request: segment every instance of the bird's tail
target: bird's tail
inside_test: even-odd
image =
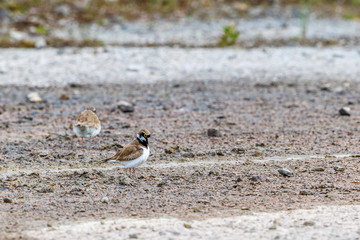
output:
[[[103,162],[107,162],[113,159],[113,156],[110,156],[112,157],[102,159],[99,161]]]
[[[106,158],[99,160],[102,162],[121,162],[115,159],[117,158],[113,158],[116,156],[111,156],[113,157]]]

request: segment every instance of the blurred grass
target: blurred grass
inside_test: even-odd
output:
[[[277,2],[283,5],[296,5],[301,6],[301,0],[279,0],[275,1],[255,0],[200,0],[196,1],[188,0],[86,0],[0,0],[0,8],[8,10],[11,15],[26,14],[30,16],[35,16],[48,21],[56,21],[62,18],[68,18],[83,23],[88,23],[95,22],[102,23],[106,19],[111,19],[119,16],[129,20],[137,19],[145,16],[150,17],[158,16],[165,17],[180,17],[196,15],[202,17],[207,15],[207,11],[211,10],[218,11],[219,16],[226,15],[226,11],[221,12],[223,6],[229,6],[232,10],[241,14],[251,7],[260,5],[265,7]],[[329,12],[343,12],[343,17],[347,19],[352,19],[360,16],[360,0],[313,0],[313,6],[316,8],[321,8]],[[61,5],[65,5],[70,9],[68,14],[65,15],[56,9]]]

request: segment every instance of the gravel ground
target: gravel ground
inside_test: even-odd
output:
[[[201,221],[202,227],[211,226],[215,218],[240,216],[258,212],[265,219],[273,215],[259,212],[270,212],[281,215],[278,211],[301,209],[320,206],[359,204],[359,196],[359,102],[356,97],[360,94],[358,82],[343,81],[319,82],[303,82],[289,78],[283,81],[271,82],[258,82],[245,79],[234,81],[168,81],[143,84],[133,83],[111,84],[72,84],[61,87],[36,87],[3,85],[0,95],[1,144],[0,165],[0,198],[3,202],[0,206],[0,231],[5,232],[4,238],[34,237],[38,239],[43,228],[92,221],[97,225],[100,220],[138,218],[155,219],[167,217],[174,217],[191,221]],[[152,155],[146,166],[139,169],[137,178],[129,179],[122,169],[113,164],[100,163],[98,159],[111,154],[133,138],[136,131],[145,126],[153,133],[150,140]],[[83,152],[68,127],[76,113],[89,104],[96,107],[103,127],[100,135],[94,139],[94,144]],[[359,235],[355,215],[350,215],[344,210],[343,215],[339,216],[340,222],[349,222],[349,238]],[[135,103],[134,112],[125,114],[117,106],[119,99]],[[45,102],[35,104],[26,101],[27,93],[37,91]],[[289,228],[281,223],[273,233],[286,234],[285,229],[307,233],[307,228]],[[351,116],[341,116],[338,111],[343,106],[351,107]],[[339,239],[337,232],[324,228],[323,235]],[[316,230],[329,222],[319,216],[315,222]],[[211,127],[221,132],[217,137],[208,137],[207,132]],[[73,224],[75,232],[65,230],[59,234],[64,237],[78,234]],[[285,167],[292,172],[288,178],[278,172]],[[263,231],[254,232],[249,237],[256,236],[261,240]],[[225,224],[222,228],[225,234],[233,234]],[[324,214],[338,215],[324,207]],[[96,231],[88,233],[95,238],[99,235]],[[339,227],[337,223],[328,227],[333,230]],[[271,218],[264,222],[265,226],[275,219]]]
[[[218,80],[222,81],[233,80],[258,82],[281,81],[294,81],[298,82],[317,81],[327,82],[332,81],[358,81],[360,74],[359,64],[360,60],[360,48],[356,47],[348,48],[339,47],[325,48],[288,47],[255,49],[251,50],[231,49],[186,49],[162,47],[158,48],[132,48],[109,47],[94,49],[90,48],[82,49],[67,48],[61,49],[26,50],[22,49],[0,49],[0,84],[5,85],[9,84],[39,86],[62,86],[72,83],[81,83],[102,84],[131,82],[152,83],[159,81],[170,81],[179,80],[186,82],[196,80],[206,81],[211,80]]]

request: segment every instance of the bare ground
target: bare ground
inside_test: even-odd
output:
[[[71,85],[64,87],[36,88],[9,86],[3,86],[0,94],[1,144],[0,167],[0,232],[5,232],[4,238],[42,238],[28,232],[81,221],[95,221],[122,218],[126,219],[176,217],[187,221],[211,218],[236,216],[257,212],[273,212],[306,208],[322,205],[344,205],[359,204],[360,179],[359,136],[359,85],[355,84],[344,85],[336,82],[326,86],[316,84],[291,81],[262,84],[244,80],[221,82],[160,82],[152,84],[92,85]],[[131,140],[138,129],[147,127],[152,133],[151,141],[152,155],[146,166],[139,168],[137,178],[128,178],[124,170],[109,164],[102,164],[98,160],[112,153]],[[97,108],[103,129],[92,146],[83,151],[69,129],[72,117],[86,105],[92,105]],[[135,112],[125,113],[118,109],[116,102],[123,99],[135,103]],[[31,91],[37,91],[46,102],[37,104],[27,102],[25,96]],[[353,114],[349,117],[339,115],[338,110],[344,106],[350,106]],[[218,137],[209,137],[206,130],[210,128],[218,129],[222,134]],[[293,171],[293,176],[285,177],[279,174],[278,170],[285,167]],[[286,156],[302,156],[298,162]],[[61,94],[65,94],[69,100],[60,100]]]

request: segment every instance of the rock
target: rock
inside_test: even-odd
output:
[[[237,182],[241,182],[243,180],[239,177],[234,181]]]
[[[104,197],[100,200],[103,204],[104,203],[108,204],[109,202],[109,198],[105,196],[106,197]]]
[[[215,129],[208,129],[207,131],[207,135],[210,137],[221,137],[221,132],[219,130]]]
[[[253,176],[248,178],[250,179],[248,180],[255,182],[261,181],[261,178],[258,176]]]
[[[286,168],[281,168],[283,169],[279,169],[278,172],[282,175],[288,177],[293,176],[293,175],[292,171]]]
[[[43,100],[37,92],[32,92],[27,95],[27,100],[32,103],[39,103],[43,102]]]
[[[195,156],[196,155],[192,152],[186,152],[182,154],[182,157],[187,158],[194,158]]]
[[[173,154],[173,151],[169,149],[166,149],[164,150],[165,154]]]
[[[67,94],[64,93],[60,95],[60,100],[69,100],[69,98]]]
[[[184,225],[183,226],[188,229],[191,229],[192,227],[192,225],[188,223],[184,223]]]
[[[245,153],[245,149],[241,148],[234,148],[231,150],[233,153],[240,154],[244,154]]]
[[[212,171],[209,171],[208,175],[211,176],[211,175],[218,176],[220,175],[218,171],[214,170],[210,170]]]
[[[13,202],[12,199],[6,197],[4,198],[3,199],[4,203],[12,203]]]
[[[311,221],[305,221],[303,225],[306,226],[314,226],[315,224],[315,222]]]
[[[132,239],[138,239],[138,235],[136,234],[129,234],[129,238]]]
[[[307,190],[301,190],[299,193],[299,195],[313,195],[313,193]]]
[[[196,153],[196,156],[206,156],[206,153],[202,151],[200,151]]]
[[[220,156],[224,156],[224,152],[222,150],[218,149],[217,151],[216,149],[216,155]]]
[[[258,147],[265,147],[265,144],[263,143],[256,143],[255,146]]]
[[[351,114],[350,113],[351,109],[348,107],[344,107],[339,110],[339,114],[342,116],[350,116]]]
[[[337,171],[341,172],[345,170],[345,168],[341,166],[336,166],[335,165],[334,170]]]
[[[134,112],[134,108],[133,104],[130,103],[125,101],[119,101],[117,104],[118,109],[119,109],[123,112],[125,113]]]
[[[312,171],[322,172],[326,170],[322,167],[315,167],[317,168],[313,168]]]
[[[162,182],[158,184],[157,183],[157,187],[162,187],[167,185],[167,183],[166,182]]]

